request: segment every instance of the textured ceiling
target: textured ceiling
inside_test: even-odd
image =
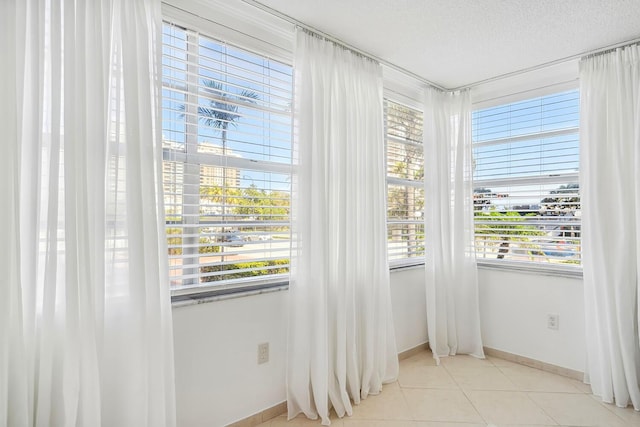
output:
[[[256,0],[264,5],[444,87],[454,88],[561,59],[640,37],[640,0]]]

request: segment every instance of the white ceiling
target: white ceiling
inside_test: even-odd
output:
[[[540,65],[640,37],[640,0],[256,0],[264,5],[353,46],[405,69],[446,88],[456,88],[494,77]]]

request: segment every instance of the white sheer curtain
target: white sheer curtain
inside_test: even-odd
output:
[[[0,5],[0,49],[3,61],[0,70],[0,117],[2,133],[0,163],[0,242],[0,393],[0,426],[162,427],[175,425],[172,330],[162,213],[159,85],[160,1],[95,0],[75,1],[3,1]]]
[[[435,358],[458,354],[469,354],[480,358],[484,357],[480,332],[480,323],[478,299],[477,269],[473,244],[474,237],[472,179],[473,165],[471,141],[471,108],[469,91],[446,93],[430,88],[425,90],[424,137],[425,171],[425,239],[427,314],[429,343]]]
[[[294,182],[293,225],[297,238],[292,265],[290,300],[287,394],[289,417],[303,412],[309,418],[321,417],[323,425],[329,425],[329,411],[332,406],[339,416],[352,413],[351,399],[357,404],[369,394],[379,394],[385,381],[393,381],[399,372],[391,309],[388,263],[386,258],[385,181],[382,82],[381,65],[299,30],[295,55],[296,103],[295,108],[298,160],[298,182]]]
[[[581,116],[581,186],[583,210],[583,255],[587,344],[587,361],[586,378],[591,384],[593,393],[606,401],[624,407],[631,402],[636,410],[640,410],[640,358],[638,317],[639,301],[638,283],[640,278],[640,47],[636,45],[582,60],[580,64]]]

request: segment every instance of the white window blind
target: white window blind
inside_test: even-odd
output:
[[[386,131],[387,193],[387,207],[388,253],[391,266],[405,265],[424,261],[424,167],[422,133],[423,125],[423,116],[422,112],[386,99],[385,103]]]
[[[529,265],[578,266],[581,262],[581,211],[579,181],[579,91],[570,91],[475,111],[473,116],[475,237],[476,251],[479,262],[522,263]]]
[[[286,279],[289,267],[290,245],[289,210],[290,206],[292,67],[223,43],[197,32],[166,23],[163,27],[162,109],[165,207],[171,281],[174,291],[204,286],[241,287]]]

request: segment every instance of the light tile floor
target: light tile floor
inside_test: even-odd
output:
[[[456,356],[441,359],[441,365],[437,367],[430,352],[424,352],[400,362],[400,374],[397,382],[386,385],[380,395],[369,397],[353,408],[353,416],[339,419],[334,414],[331,426],[340,427],[544,427],[552,426],[575,427],[640,427],[640,413],[628,408],[623,409],[603,403],[590,394],[590,388],[582,382],[496,358],[478,359],[468,356]],[[315,421],[300,417],[290,421],[283,415],[264,423],[259,427],[300,427],[320,424],[319,420]]]

